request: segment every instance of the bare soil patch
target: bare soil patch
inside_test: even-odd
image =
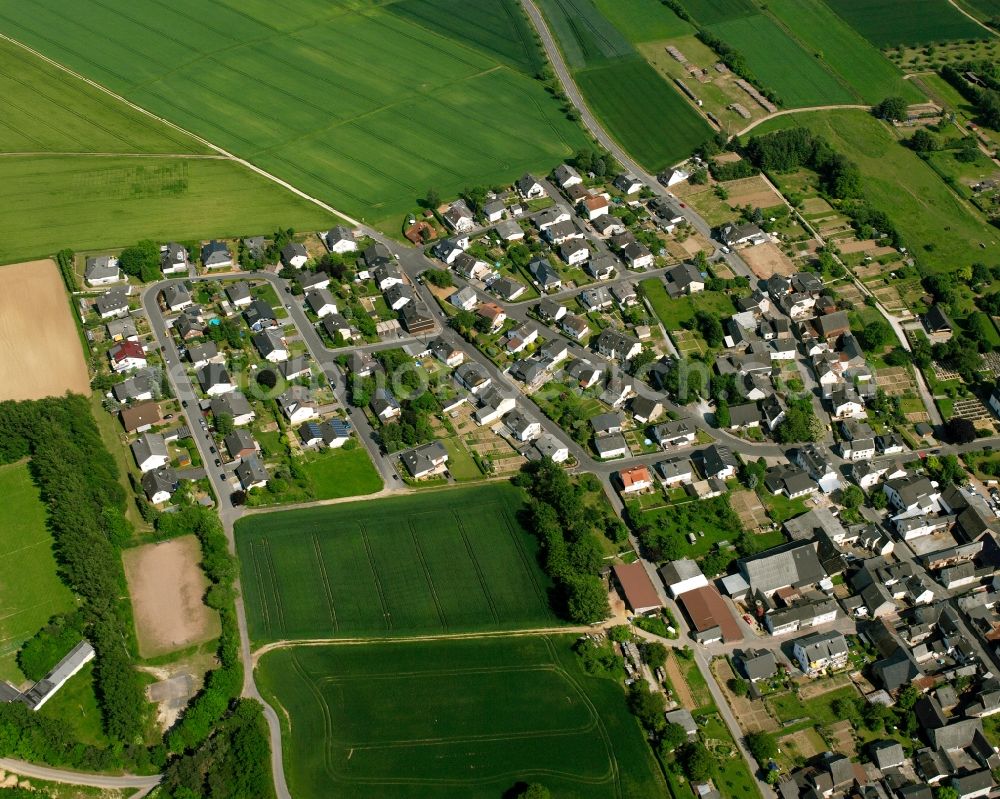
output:
[[[841,250],[844,254],[848,254],[860,252],[867,252],[875,249],[877,245],[875,241],[870,239],[860,240],[854,240],[845,242],[839,245]]]
[[[853,728],[850,721],[842,720],[824,728],[831,747],[834,751],[842,753],[850,757],[855,757],[857,753],[857,749],[854,736]]]
[[[682,707],[689,709],[696,709],[697,705],[692,693],[677,662],[676,657],[672,656],[667,658],[665,667],[665,671],[667,678],[673,689],[676,699]]]
[[[49,259],[0,267],[0,353],[0,400],[28,400],[61,395],[68,391],[83,394],[89,394],[89,376],[79,337],[58,269],[54,261]]]
[[[756,492],[746,490],[733,492],[730,495],[730,502],[734,511],[740,519],[741,523],[745,529],[754,530],[768,525],[770,520]]]
[[[735,206],[742,206],[748,204],[754,207],[763,209],[783,205],[783,201],[781,197],[774,189],[770,187],[765,179],[759,176],[731,181],[724,184],[729,194],[729,203]]]
[[[826,745],[819,733],[813,728],[807,728],[785,735],[778,739],[779,746],[783,752],[789,750],[787,754],[793,758],[800,757],[806,760],[827,750]]]
[[[764,243],[747,248],[740,251],[741,256],[759,278],[766,279],[775,274],[787,276],[793,274],[797,271],[794,263],[774,243]]]
[[[166,654],[217,637],[221,629],[217,613],[203,604],[202,598],[208,583],[199,566],[200,546],[195,536],[184,536],[166,542],[138,547],[124,552],[123,557],[130,596],[132,600],[140,655],[145,658]]]

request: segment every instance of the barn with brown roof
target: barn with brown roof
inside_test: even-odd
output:
[[[660,608],[662,603],[653,583],[641,562],[637,562],[629,564],[617,563],[613,568],[614,577],[620,589],[623,598],[634,613],[642,615]]]
[[[736,642],[743,640],[743,635],[737,622],[725,601],[714,586],[710,585],[694,589],[681,594],[678,598],[695,632],[694,638],[702,643],[715,641]]]

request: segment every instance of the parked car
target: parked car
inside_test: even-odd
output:
[[[217,467],[221,467],[221,460],[217,458],[215,460],[215,464]]]

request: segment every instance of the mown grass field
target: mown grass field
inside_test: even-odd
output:
[[[0,1],[0,29],[147,108],[282,177],[294,185],[369,223],[396,224],[431,187],[448,197],[470,184],[504,182],[532,168],[544,171],[585,143],[585,135],[525,67],[539,57],[523,55],[528,44],[515,0],[485,0],[461,12],[480,25],[471,34],[454,18],[443,26],[417,18],[446,14],[449,4],[411,5],[396,11],[351,0],[294,0],[281,4],[221,2],[209,5],[187,0],[167,6],[156,0],[85,2],[68,7],[57,0]]]
[[[914,103],[924,100],[921,93],[911,81],[904,80],[901,72],[866,40],[828,7],[824,0],[769,0],[767,10],[791,30],[792,34],[803,43],[810,57],[821,53],[820,63],[825,65],[849,84],[864,102],[875,104],[887,96],[901,96]]]
[[[884,125],[867,113],[859,110],[836,110],[806,113],[770,120],[753,131],[756,135],[791,126],[805,126],[826,138],[836,150],[845,154],[859,165],[866,194],[873,205],[887,212],[918,260],[932,269],[944,271],[977,261],[991,263],[1000,257],[1000,236],[963,200],[956,196],[929,166],[895,139]]]
[[[79,250],[130,245],[143,238],[166,241],[266,233],[282,226],[303,230],[321,230],[336,221],[332,215],[230,160],[73,156],[66,157],[51,155],[0,159],[0,263],[47,256],[66,246]]]
[[[507,483],[479,487],[429,492],[414,496],[249,516],[239,521],[236,530],[251,637],[259,641],[290,638],[405,635],[411,633],[518,628],[558,624],[547,600],[548,583],[536,562],[536,541],[518,525],[516,515],[523,501],[520,491]]]
[[[25,679],[16,662],[17,650],[56,614],[74,608],[72,592],[59,580],[52,548],[52,538],[46,526],[46,512],[29,472],[28,464],[23,462],[0,467],[0,493],[5,511],[4,522],[0,527],[0,608],[4,609],[0,617],[0,678],[19,684]]]
[[[587,104],[605,128],[635,160],[651,171],[656,171],[685,158],[711,135],[711,128],[692,106],[636,51],[629,39],[637,41],[641,34],[641,21],[646,16],[650,21],[650,30],[664,31],[681,23],[666,7],[653,8],[652,0],[644,0],[638,9],[626,4],[618,4],[608,14],[619,21],[627,35],[617,28],[592,0],[540,0],[539,5]]]
[[[737,312],[730,296],[722,292],[703,291],[693,295],[673,298],[668,295],[662,279],[652,278],[639,282],[643,294],[649,301],[654,313],[669,331],[681,330],[683,324],[692,321],[697,310],[705,310],[723,319]]]
[[[712,32],[742,54],[753,73],[764,85],[777,93],[785,107],[852,103],[855,99],[850,91],[825,69],[822,62],[804,50],[766,15],[758,14],[727,21],[710,26]]]
[[[990,36],[984,29],[963,15],[945,0],[909,0],[905,4],[894,0],[826,0],[831,7],[866,38],[879,48],[891,47],[900,44],[923,44],[970,38],[979,39]]]
[[[307,799],[346,797],[361,799],[496,799],[520,780],[543,783],[556,797],[642,799],[666,794],[659,770],[634,718],[629,715],[619,684],[584,674],[571,650],[572,636],[310,647],[275,651],[264,656],[256,673],[261,690],[287,712],[284,731],[286,775],[293,795]]]
[[[304,466],[305,471],[312,481],[316,499],[328,499],[357,496],[379,492],[383,486],[383,482],[364,448],[359,445],[353,449],[347,450],[341,449],[309,456]]]

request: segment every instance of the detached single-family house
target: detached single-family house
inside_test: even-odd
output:
[[[628,229],[620,219],[609,214],[604,214],[590,220],[593,228],[599,236],[606,237],[623,233]]]
[[[506,313],[502,307],[495,303],[490,301],[485,301],[476,310],[477,315],[487,320],[490,324],[490,329],[494,331],[502,327],[507,318]]]
[[[192,296],[190,291],[184,283],[171,283],[163,289],[161,293],[164,304],[169,311],[173,312],[177,312],[189,307],[194,304]]]
[[[402,453],[399,458],[407,470],[415,480],[445,471],[449,455],[443,444],[439,441],[433,441]]]
[[[256,333],[264,329],[277,327],[277,315],[273,308],[264,300],[257,299],[250,302],[243,313],[244,319],[252,331]]]
[[[720,239],[729,247],[749,246],[764,243],[769,239],[767,235],[757,224],[749,223],[738,225],[729,223],[722,226],[719,231]]]
[[[230,303],[236,308],[245,308],[250,305],[253,299],[249,284],[245,281],[238,281],[226,286],[225,293]]]
[[[349,421],[338,419],[334,419],[322,422],[309,421],[300,427],[299,432],[301,440],[307,446],[325,446],[329,448],[340,448],[350,439],[352,427]]]
[[[297,424],[318,417],[318,409],[316,403],[311,400],[308,389],[297,385],[291,387],[276,398],[277,405],[290,424]]]
[[[641,493],[652,488],[653,484],[652,478],[648,469],[645,465],[635,467],[618,471],[618,477],[621,487],[621,493],[627,495]]]
[[[538,437],[541,433],[541,426],[539,422],[528,417],[524,413],[519,410],[515,409],[504,418],[504,423],[513,438],[520,442],[526,442]]]
[[[380,242],[375,242],[363,251],[362,257],[368,270],[374,271],[375,270],[393,263],[393,256],[388,247]],[[381,285],[380,289],[385,289]]]
[[[120,408],[119,414],[124,430],[128,433],[144,432],[163,421],[158,403],[154,401],[147,401],[127,407]]]
[[[503,201],[498,199],[485,203],[482,208],[482,214],[488,223],[496,223],[503,219],[505,212],[505,205]]]
[[[330,252],[340,253],[353,252],[357,250],[357,243],[352,232],[349,228],[342,226],[336,226],[324,234],[323,239],[325,245]]]
[[[245,491],[249,491],[255,488],[262,488],[266,487],[268,480],[268,476],[263,464],[257,454],[253,454],[243,458],[235,471],[236,475],[239,480],[242,487]]]
[[[453,260],[451,265],[456,273],[468,280],[481,280],[487,276],[491,271],[488,263],[471,255],[465,251],[457,255]]]
[[[210,362],[194,372],[203,392],[209,396],[216,396],[234,391],[236,388],[226,368],[221,364]]]
[[[588,323],[583,317],[571,314],[567,314],[562,319],[560,323],[560,327],[565,334],[575,340],[579,341],[586,337],[590,330]]]
[[[112,391],[115,398],[118,402],[127,402],[145,401],[153,399],[153,381],[149,373],[139,373],[113,386]]]
[[[846,639],[842,633],[835,631],[821,633],[814,633],[801,637],[793,642],[793,655],[803,672],[812,677],[820,676],[824,671],[842,668],[847,664],[849,651]]]
[[[240,460],[244,457],[258,453],[258,447],[252,435],[249,431],[242,429],[235,429],[225,437],[223,442],[229,455],[232,460]]]
[[[650,250],[643,244],[637,241],[626,244],[622,250],[622,256],[632,269],[643,269],[652,267],[654,263],[654,257]]]
[[[571,239],[561,244],[559,248],[560,256],[568,265],[578,265],[587,261],[590,257],[590,251],[588,246],[585,241],[578,239]]]
[[[245,395],[237,391],[233,391],[214,397],[210,405],[213,416],[217,419],[224,414],[231,417],[235,426],[244,426],[252,423],[256,419],[256,414]]]
[[[454,231],[460,233],[468,232],[475,228],[475,224],[474,215],[464,200],[460,199],[451,204],[447,210],[442,215],[446,224]]]
[[[204,266],[209,269],[222,268],[227,268],[233,266],[233,258],[231,252],[226,244],[217,240],[213,240],[202,246],[201,253],[201,259]]]
[[[378,285],[380,291],[384,292],[393,285],[403,284],[403,277],[401,271],[395,262],[389,262],[378,266],[372,270],[373,277]]]
[[[128,292],[125,287],[117,287],[107,291],[96,299],[95,304],[97,312],[102,319],[107,319],[126,316],[129,313]]]
[[[353,331],[348,321],[341,315],[337,313],[324,315],[321,323],[324,330],[330,338],[336,340],[338,335],[346,342],[351,341],[353,337]]]
[[[370,407],[373,413],[383,422],[389,421],[400,416],[401,412],[401,406],[392,393],[387,388],[377,388],[374,393],[370,402]]]
[[[292,381],[311,374],[310,361],[304,356],[293,356],[278,365],[277,370],[285,381]]]
[[[545,190],[541,183],[530,174],[527,173],[518,179],[515,185],[516,191],[522,199],[527,200],[538,199],[545,196]]]
[[[543,258],[537,258],[529,263],[528,268],[535,282],[545,292],[557,290],[561,287],[561,279],[558,273],[547,259]]]
[[[131,444],[131,449],[138,467],[142,473],[166,466],[169,462],[166,443],[161,435],[146,432],[140,435],[138,439]]]
[[[610,205],[607,199],[602,195],[588,195],[582,199],[581,205],[588,221],[592,221],[600,217],[607,215],[610,209]]]
[[[138,332],[135,323],[131,318],[119,318],[110,320],[105,325],[106,332],[109,340],[115,342],[126,340],[139,341]]]
[[[160,262],[161,270],[165,275],[169,275],[188,272],[190,264],[188,250],[183,246],[175,242],[171,242],[161,247],[161,253]]]
[[[566,164],[562,164],[555,169],[553,173],[553,177],[557,185],[562,189],[566,189],[572,186],[582,184],[582,179],[576,169]]]
[[[253,344],[263,358],[270,362],[275,363],[288,360],[289,354],[284,338],[278,330],[266,329],[252,336]]]
[[[286,267],[291,268],[300,269],[308,262],[308,253],[306,248],[303,244],[296,242],[289,242],[281,249],[280,256],[282,264]]]
[[[498,222],[494,230],[501,240],[506,242],[519,241],[524,239],[524,232],[517,222],[510,220],[503,220]]]
[[[84,280],[91,287],[110,285],[121,282],[126,279],[119,267],[118,257],[105,255],[87,258],[85,267]]]
[[[697,268],[691,263],[685,262],[670,269],[666,274],[667,289],[671,296],[697,293],[705,290],[705,279]]]
[[[392,310],[398,311],[406,305],[416,299],[412,288],[404,283],[391,286],[385,291],[384,296],[386,302]]]
[[[730,449],[722,445],[714,444],[695,454],[696,458],[701,461],[702,471],[706,478],[714,477],[720,480],[726,480],[735,477],[738,465],[735,457]]]
[[[466,286],[457,290],[448,297],[449,302],[456,307],[462,310],[471,311],[478,305],[479,301],[476,291],[472,287]]]
[[[595,310],[599,311],[611,308],[612,304],[611,294],[605,286],[596,286],[596,287],[585,289],[581,293],[578,298],[582,305],[589,310],[593,311]]]
[[[534,442],[534,447],[540,457],[545,458],[549,458],[556,463],[561,463],[566,461],[569,457],[569,451],[567,446],[557,438],[548,433],[542,433]]]
[[[187,354],[188,359],[194,368],[200,368],[211,362],[222,362],[222,357],[215,342],[210,341],[200,345],[195,345],[188,347]]]
[[[144,493],[151,504],[158,505],[168,501],[179,485],[179,481],[176,473],[172,468],[162,467],[142,473],[141,483]]]
[[[527,290],[523,284],[517,281],[506,277],[502,277],[491,282],[488,286],[489,290],[506,302],[510,302],[515,300]]]
[[[428,347],[433,355],[448,366],[453,368],[462,364],[464,360],[465,355],[463,351],[447,342],[444,338],[439,337],[434,339],[429,343]]]
[[[144,369],[148,365],[142,345],[137,342],[129,340],[125,340],[111,347],[108,353],[112,369],[118,373],[122,373],[138,369]]]
[[[599,335],[596,343],[598,352],[607,358],[624,362],[629,360],[641,352],[642,346],[638,340],[628,335],[606,327]]]
[[[594,448],[599,458],[604,459],[610,459],[623,457],[627,457],[630,453],[627,443],[624,437],[621,433],[607,435],[594,437]]]
[[[328,289],[323,288],[312,290],[307,292],[305,296],[306,303],[310,309],[317,317],[322,318],[328,315],[337,313],[338,309],[334,298]]]
[[[636,176],[629,174],[619,174],[614,179],[612,185],[617,189],[628,195],[638,193],[643,187],[643,183]]]
[[[330,275],[322,271],[306,271],[299,280],[300,285],[305,293],[316,290],[323,289],[328,289],[330,284]]]

